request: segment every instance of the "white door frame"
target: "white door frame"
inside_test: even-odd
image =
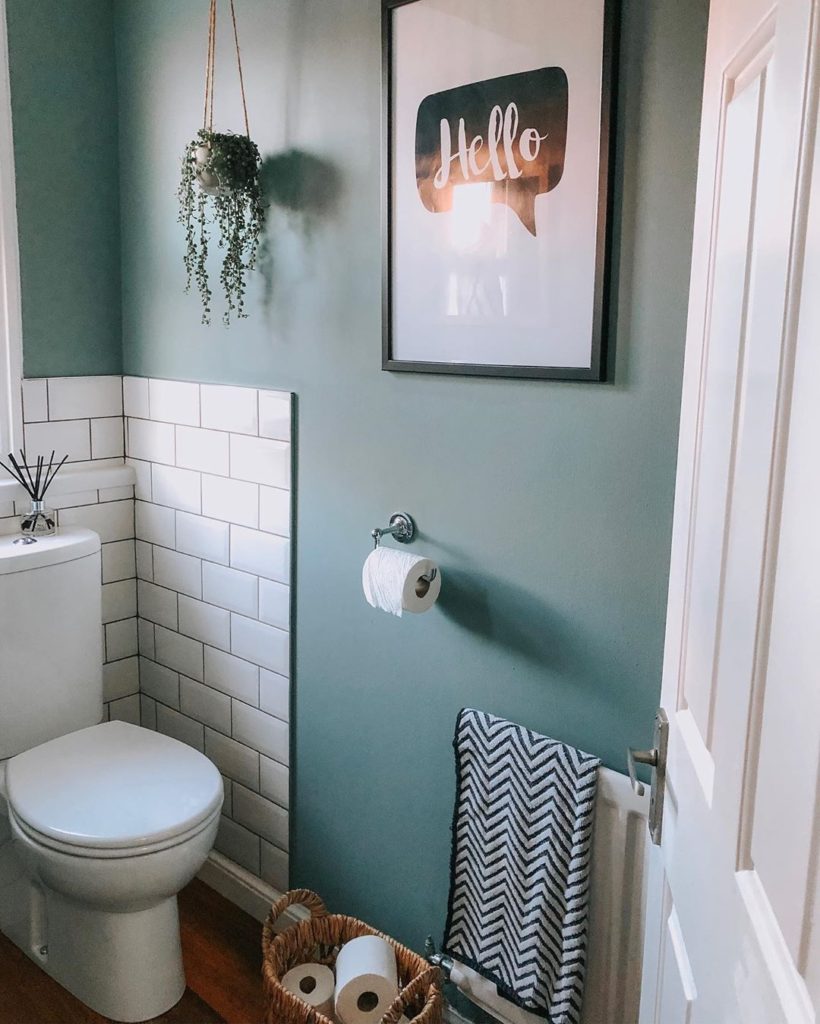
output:
[[[23,445],[21,381],[23,370],[22,334],[22,310],[13,134],[6,7],[6,0],[0,0],[0,455]]]

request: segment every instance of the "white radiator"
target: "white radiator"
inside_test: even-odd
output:
[[[649,789],[642,798],[634,794],[627,776],[601,768],[596,806],[592,862],[587,967],[582,1024],[637,1024],[639,1011],[644,912],[644,891],[643,882]],[[471,1000],[503,1024],[544,1024],[544,1019],[525,1012],[498,996],[494,986],[461,964],[456,964],[452,979]],[[450,1019],[457,1022],[461,1018],[451,1011]]]

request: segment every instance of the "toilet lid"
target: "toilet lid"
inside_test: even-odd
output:
[[[97,848],[133,848],[150,845],[190,830],[219,808],[223,798],[222,778],[213,764],[201,753],[170,737],[122,722],[111,722],[74,732],[17,755],[8,762],[6,775],[8,800],[16,816],[35,831],[67,845]]]

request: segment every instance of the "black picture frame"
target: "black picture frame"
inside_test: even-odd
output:
[[[618,36],[617,8],[618,0],[602,0],[604,32],[601,102],[593,322],[589,366],[576,367],[539,365],[535,366],[414,361],[395,358],[393,354],[393,197],[391,193],[393,176],[392,153],[393,127],[393,14],[397,9],[426,0],[382,0],[382,124],[381,128],[382,166],[382,371],[469,376],[566,381],[606,382],[610,371],[608,347],[612,234],[612,168],[614,156]]]

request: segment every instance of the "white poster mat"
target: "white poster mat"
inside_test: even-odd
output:
[[[603,0],[420,0],[393,10],[391,219],[392,223],[392,359],[405,361],[583,368],[591,367],[595,307],[604,22]],[[456,186],[452,211],[432,214],[423,204],[416,186],[415,142],[418,108],[426,96],[468,84],[553,66],[562,68],[568,77],[568,123],[564,172],[557,187],[535,199],[535,237],[507,205],[489,202],[487,185],[477,184]]]

